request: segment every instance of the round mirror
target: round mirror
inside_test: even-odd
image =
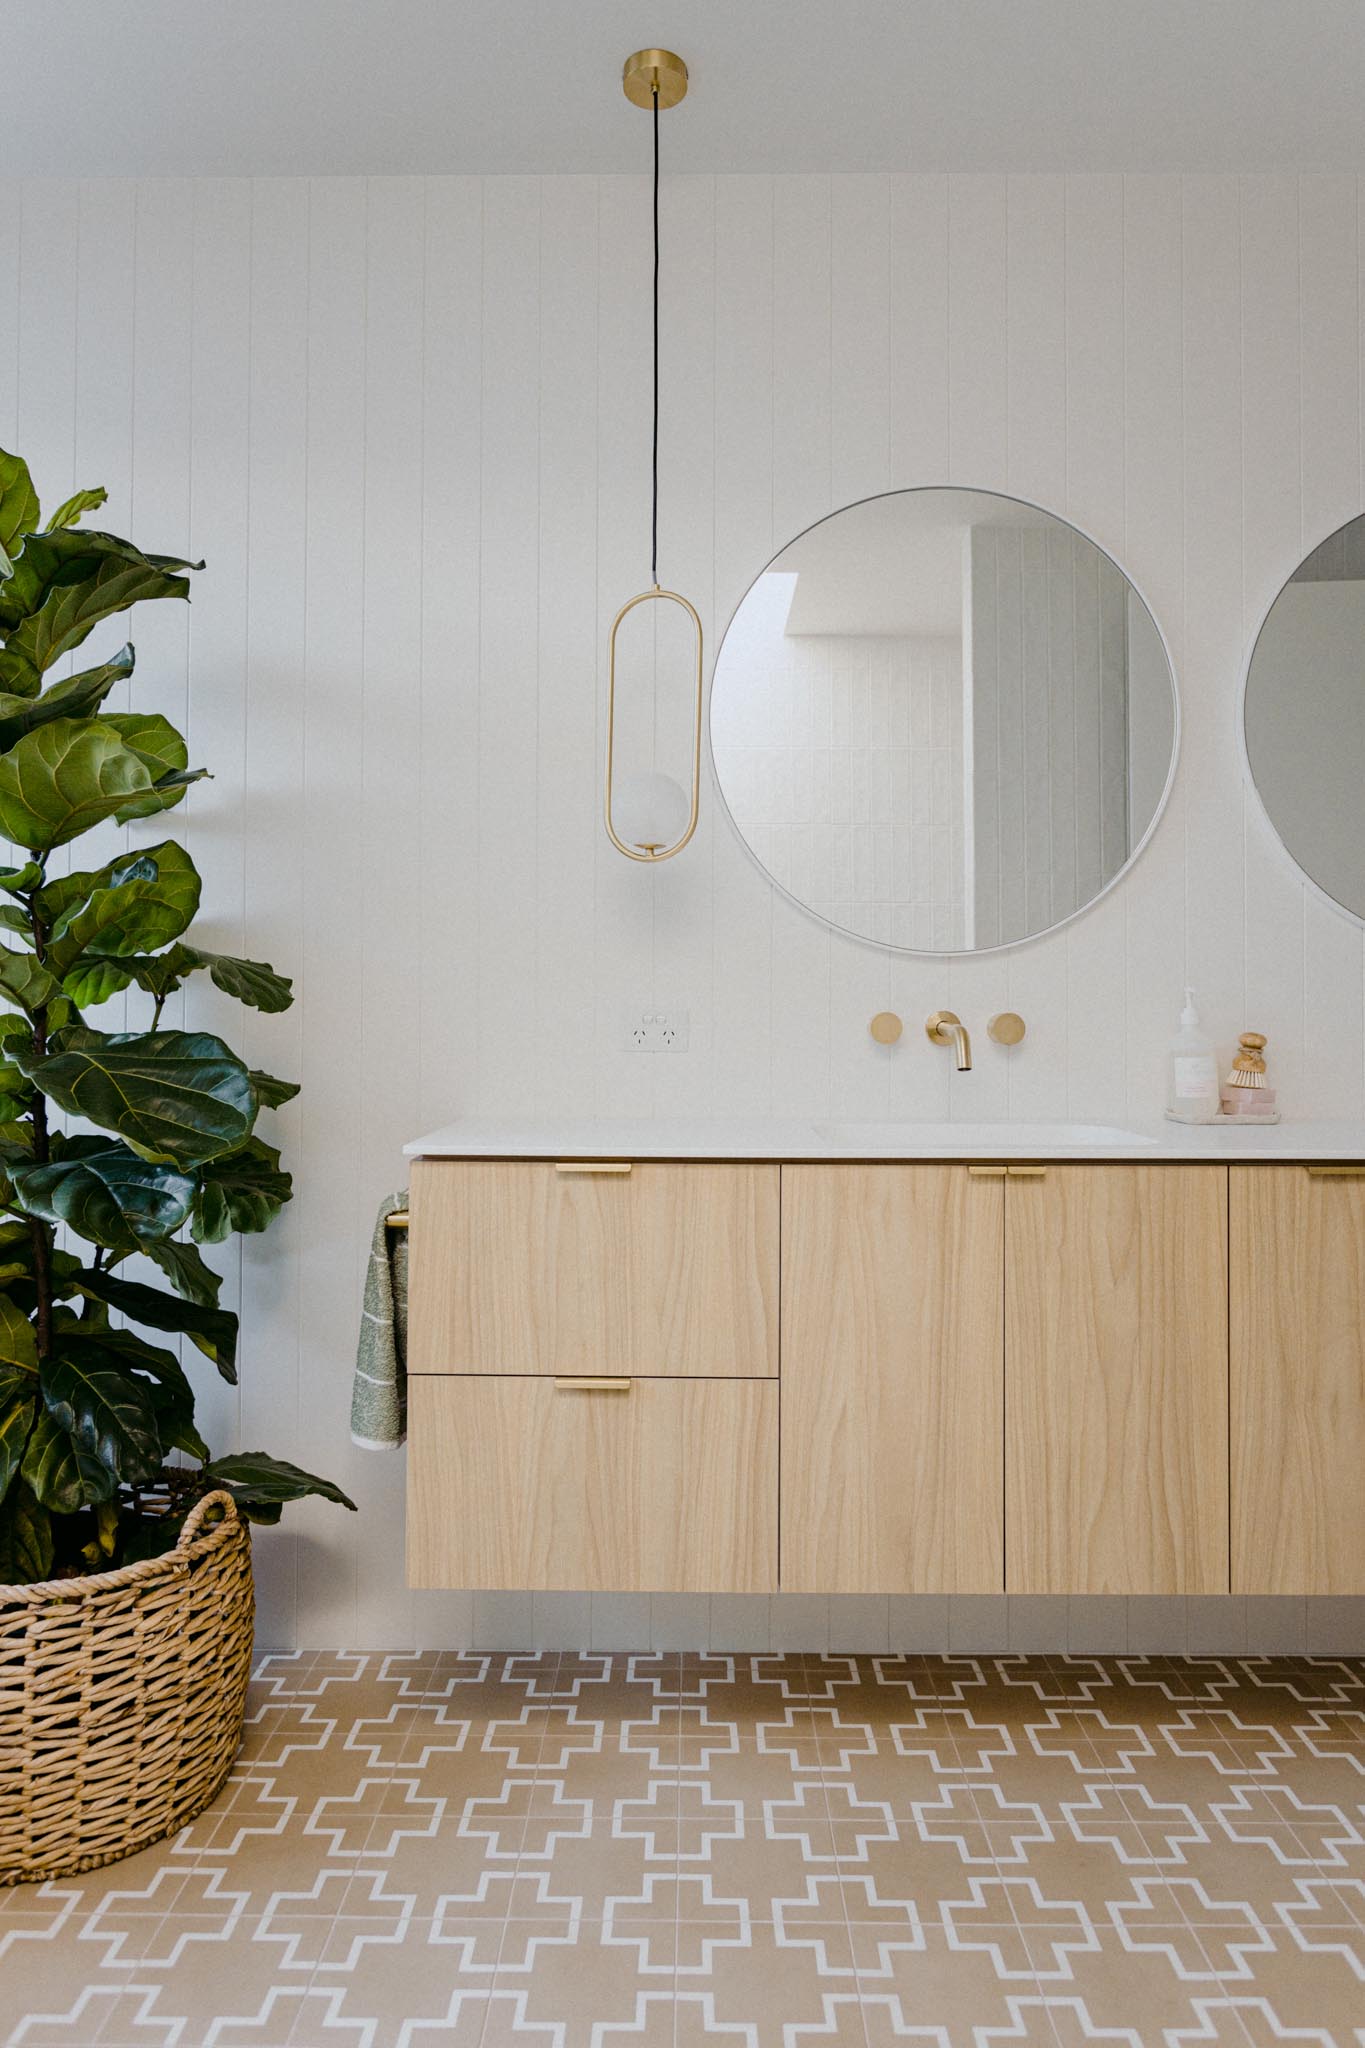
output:
[[[718,785],[741,838],[772,880],[800,905],[846,932],[890,947],[933,952],[980,952],[1036,936],[1077,914],[1122,875],[1153,829],[1172,779],[1178,730],[1174,678],[1161,635],[1145,603],[1112,559],[1074,527],[1033,505],[993,493],[942,487],[891,493],[843,508],[794,539],[756,579],[736,611],[716,657],[709,729]]]
[[[1251,777],[1270,823],[1292,858],[1318,890],[1357,920],[1365,921],[1365,831],[1360,817],[1365,786],[1365,518],[1350,520],[1308,555],[1279,593],[1256,638],[1247,670],[1243,702],[1244,745]]]

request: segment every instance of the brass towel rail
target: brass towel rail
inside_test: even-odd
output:
[[[405,1209],[393,1211],[385,1220],[386,1230],[407,1230],[409,1226],[409,1212]]]

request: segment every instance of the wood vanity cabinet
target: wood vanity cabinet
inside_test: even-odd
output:
[[[995,1177],[955,1164],[812,1164],[783,1168],[782,1295],[782,1585],[791,1590],[848,1593],[900,1591],[998,1593],[1004,1588],[1003,1169]]]
[[[440,1160],[419,1162],[410,1179],[408,1580],[423,1587],[769,1592],[777,1589],[779,1167],[775,1165]]]
[[[1232,1585],[1234,1591],[1258,1594],[1358,1594],[1365,1591],[1365,1167],[1344,1170],[1256,1164],[1231,1168],[1230,1207],[1233,1277],[1231,1333]]]
[[[1045,1173],[1008,1180],[1005,1264],[1006,1551],[1008,1590],[1026,1594],[1207,1594],[1228,1592],[1228,1303],[1227,1168],[1220,1165],[1049,1164]]]
[[[1216,1594],[1365,1592],[1365,1170],[1254,1163],[798,1163],[422,1160],[411,1174],[408,1577],[415,1586],[771,1592],[783,1588],[826,1593]]]

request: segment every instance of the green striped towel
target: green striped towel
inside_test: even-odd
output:
[[[386,1229],[387,1216],[408,1206],[406,1190],[388,1196],[379,1204],[367,1272],[352,1397],[351,1432],[353,1442],[363,1448],[383,1449],[400,1447],[406,1436],[406,1368],[408,1252],[408,1231]]]

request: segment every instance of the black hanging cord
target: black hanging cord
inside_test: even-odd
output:
[[[654,162],[653,167],[653,386],[651,575],[653,584],[657,589],[658,516],[659,380],[659,91],[656,73],[652,96]]]

